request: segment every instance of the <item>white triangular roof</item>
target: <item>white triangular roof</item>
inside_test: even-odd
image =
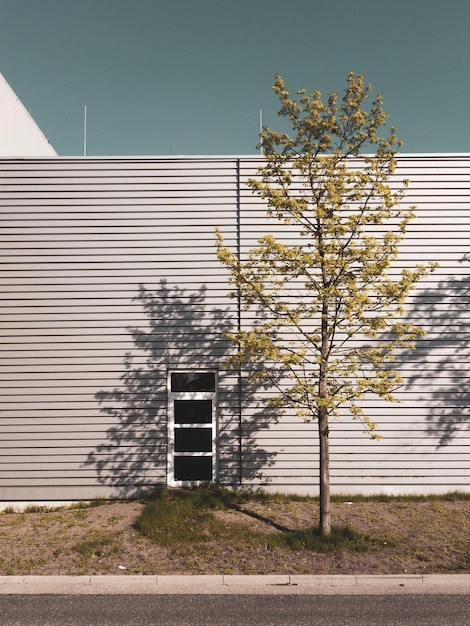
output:
[[[7,82],[0,73],[0,157],[40,157],[57,156],[56,152]]]

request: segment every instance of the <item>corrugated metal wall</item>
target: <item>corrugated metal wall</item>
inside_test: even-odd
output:
[[[399,267],[412,267],[417,263],[439,261],[440,268],[420,283],[409,302],[410,320],[428,330],[428,335],[417,343],[417,349],[400,354],[396,362],[406,382],[396,395],[401,401],[399,405],[383,403],[372,398],[367,401],[368,413],[378,424],[378,432],[384,436],[380,442],[371,441],[364,433],[361,425],[346,416],[331,425],[331,477],[333,490],[341,493],[366,492],[436,492],[457,489],[469,490],[470,481],[470,403],[468,361],[470,350],[470,248],[470,157],[455,155],[404,155],[399,157],[396,180],[409,179],[410,183],[404,205],[416,205],[416,218],[411,224],[401,252]],[[318,480],[318,448],[316,442],[316,424],[300,424],[296,417],[287,415],[258,436],[258,440],[265,450],[275,452],[275,463],[264,471],[264,479],[284,488],[309,491]],[[242,243],[252,247],[260,234],[267,232],[282,236],[283,227],[263,219],[264,210],[259,201],[248,191],[242,193]],[[245,159],[241,174],[242,181],[255,172]]]
[[[228,244],[236,248],[239,219],[242,247],[252,245],[260,234],[277,231],[276,224],[266,224],[262,203],[243,184],[261,162],[255,158],[149,158],[1,160],[0,226],[2,251],[1,290],[1,327],[0,500],[66,500],[104,495],[127,495],[142,487],[166,483],[166,375],[168,367],[220,368],[220,481],[227,484],[264,485],[274,489],[316,492],[318,470],[315,425],[303,424],[293,415],[273,415],[264,407],[264,395],[245,385],[240,397],[237,374],[223,371],[223,360],[229,348],[222,332],[237,327],[237,302],[227,298],[226,276],[215,256],[214,229],[220,226]],[[469,489],[470,445],[467,360],[470,347],[468,261],[470,210],[470,156],[400,156],[398,177],[411,179],[406,203],[419,206],[401,255],[403,265],[437,259],[441,269],[421,283],[410,302],[411,318],[430,330],[415,352],[401,356],[406,383],[399,393],[403,403],[396,405],[370,403],[370,411],[384,437],[380,443],[369,442],[358,424],[343,418],[332,425],[332,485],[337,492],[421,492]],[[240,400],[243,407],[243,429],[239,431]]]

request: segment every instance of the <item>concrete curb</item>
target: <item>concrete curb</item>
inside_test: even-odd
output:
[[[0,594],[8,594],[41,595],[45,594],[64,595],[86,595],[131,594],[135,595],[178,594],[239,594],[262,595],[276,594],[335,595],[388,595],[411,594],[470,594],[470,574],[456,575],[335,575],[327,576],[289,575],[269,575],[265,576],[251,575],[221,575],[135,576],[131,575],[111,576],[0,576]]]

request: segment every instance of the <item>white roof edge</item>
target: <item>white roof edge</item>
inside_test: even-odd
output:
[[[223,160],[252,159],[263,160],[263,155],[257,154],[247,154],[243,155],[233,154],[215,154],[203,155],[199,154],[171,155],[167,154],[157,155],[89,155],[85,156],[81,155],[57,155],[56,153],[49,155],[37,155],[3,156],[0,149],[0,159],[3,160],[11,159],[16,160],[30,160],[35,159],[42,160],[50,158],[58,160],[81,160],[85,161],[102,160],[158,160],[162,159],[169,160],[186,160],[190,159],[199,160]],[[470,158],[470,152],[421,152],[414,153],[400,153],[396,155],[396,159],[409,158],[417,158],[421,159],[432,158]],[[359,158],[370,155],[365,154],[359,156]]]
[[[54,157],[58,156],[55,150],[2,74],[0,72],[0,157]]]

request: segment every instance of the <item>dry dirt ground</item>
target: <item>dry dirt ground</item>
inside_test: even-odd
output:
[[[270,534],[286,532],[277,526],[292,530],[311,527],[317,523],[317,504],[311,502],[269,501],[249,501],[243,511],[230,510],[216,511],[217,523],[222,526],[222,538],[213,539],[209,536],[194,544],[181,543],[168,547],[158,545],[142,535],[135,527],[135,521],[145,505],[142,501],[112,502],[92,507],[80,507],[38,512],[5,512],[0,514],[0,575],[167,574],[255,574],[282,573],[337,574],[365,573],[376,574],[457,573],[470,572],[470,500],[444,501],[337,502],[333,504],[333,524],[340,526],[347,525],[371,538],[371,546],[365,553],[345,549],[322,553],[302,548],[294,549],[281,545],[269,546]],[[256,542],[250,539],[253,533],[259,538]],[[269,539],[259,543],[260,535]]]

